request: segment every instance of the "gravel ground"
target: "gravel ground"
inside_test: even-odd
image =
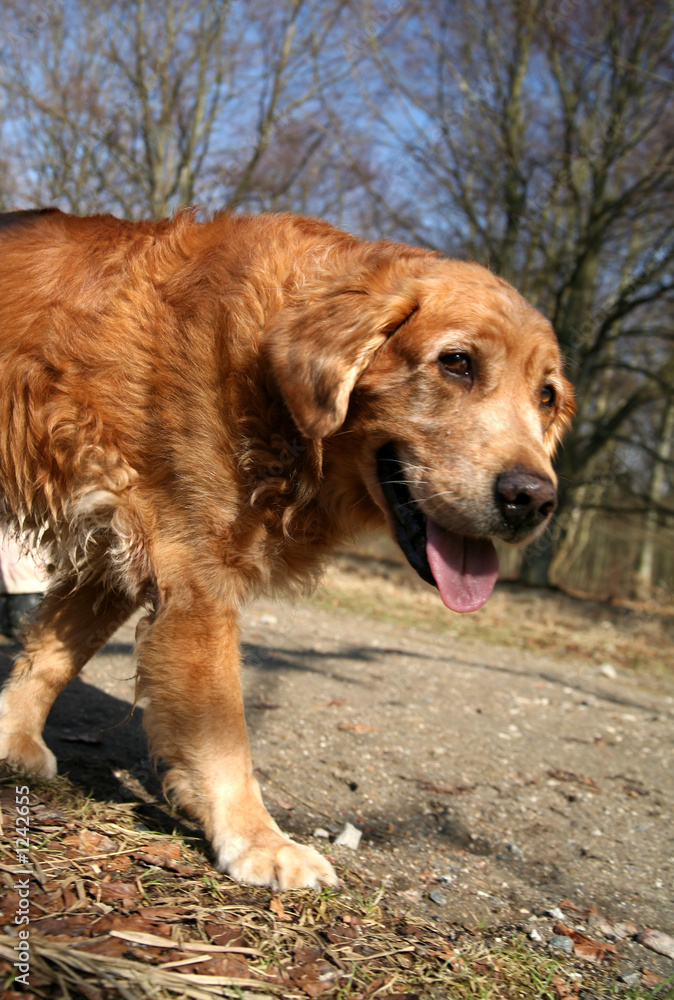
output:
[[[593,662],[480,642],[480,616],[461,639],[316,605],[258,602],[247,614],[243,632],[247,715],[255,763],[269,809],[286,831],[318,845],[375,887],[384,883],[403,905],[444,922],[475,926],[520,926],[549,937],[554,920],[540,915],[566,898],[583,910],[594,905],[604,917],[674,934],[674,770],[672,766],[674,679],[624,671],[608,677]],[[58,700],[47,725],[46,740],[58,756],[60,768],[99,797],[160,796],[159,787],[148,759],[138,711],[129,719],[133,694],[132,623],[124,627]],[[632,962],[674,974],[674,962],[629,943],[622,951]],[[314,836],[317,829],[333,838],[348,821],[364,833],[356,852]],[[411,605],[417,598],[415,589],[400,592]]]

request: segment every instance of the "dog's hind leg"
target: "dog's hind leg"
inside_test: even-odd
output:
[[[36,614],[34,622],[28,629],[24,651],[17,660],[0,697],[0,758],[16,769],[45,777],[52,777],[56,772],[56,759],[42,739],[42,731],[50,709],[60,691],[75,677],[90,658],[128,617],[138,604],[118,592],[104,590],[100,583],[87,582],[73,590],[75,580],[64,580],[45,595]]]

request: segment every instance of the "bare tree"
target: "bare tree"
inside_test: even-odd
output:
[[[310,115],[314,84],[308,66],[313,53],[309,41],[320,34],[325,44],[342,7],[338,2],[312,6],[305,0],[285,0],[272,7],[256,0],[246,5],[223,0],[165,0],[124,0],[20,5],[10,0],[0,11],[2,66],[0,86],[13,112],[4,122],[4,137],[23,176],[23,201],[49,201],[80,212],[107,207],[132,217],[149,213],[157,218],[195,199],[208,206],[241,206],[258,193],[257,177],[267,157],[267,168],[287,129],[301,130],[304,114]],[[301,142],[287,143],[277,162],[276,188],[290,186],[310,164],[318,147],[313,129],[304,128]]]

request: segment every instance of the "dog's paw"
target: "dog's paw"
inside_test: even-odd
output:
[[[331,864],[312,847],[300,845],[271,831],[265,831],[258,844],[255,837],[235,858],[227,857],[229,852],[220,852],[217,865],[235,880],[258,886],[268,886],[275,890],[284,891],[290,889],[313,888],[338,885],[338,878]]]
[[[9,767],[21,772],[31,774],[44,779],[51,779],[57,774],[57,763],[54,755],[45,744],[41,737],[36,737],[23,733],[4,731],[0,729],[0,759],[7,763]]]

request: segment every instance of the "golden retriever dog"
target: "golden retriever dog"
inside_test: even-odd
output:
[[[53,699],[136,608],[148,610],[137,629],[137,694],[146,700],[144,722],[152,751],[169,765],[165,784],[185,810],[199,820],[212,844],[217,866],[238,880],[283,889],[335,884],[335,871],[317,851],[287,839],[265,809],[251,763],[239,677],[238,618],[242,605],[256,594],[301,589],[316,578],[328,553],[358,530],[386,524],[412,566],[454,612],[474,611],[488,599],[498,573],[493,537],[521,543],[543,530],[556,505],[556,482],[550,458],[574,408],[551,325],[508,284],[480,266],[392,242],[364,242],[320,221],[287,215],[237,216],[225,213],[200,223],[190,211],[164,221],[127,222],[103,215],[80,218],[49,209],[0,215],[0,512],[2,523],[32,549],[43,548],[56,571],[1,698],[0,756],[15,768],[47,777],[56,774],[56,760],[41,738]]]

